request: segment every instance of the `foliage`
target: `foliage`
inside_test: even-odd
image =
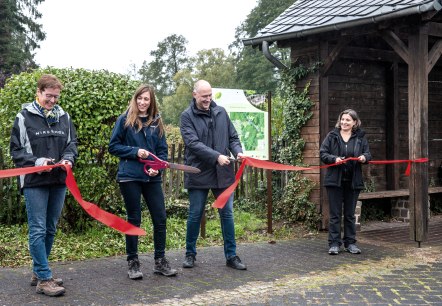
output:
[[[312,229],[317,228],[320,221],[320,215],[318,214],[316,205],[308,199],[314,186],[313,182],[305,177],[299,171],[294,171],[285,187],[281,198],[274,202],[274,214],[281,219],[291,222],[303,222],[308,227]]]
[[[45,39],[45,34],[41,28],[42,26],[36,22],[41,16],[36,7],[45,0],[35,0],[31,1],[17,0],[0,1],[0,88],[4,86],[5,79],[13,74],[21,72],[31,67],[35,67],[33,50],[39,47],[38,43]]]
[[[162,97],[172,94],[179,84],[175,83],[173,78],[179,71],[188,67],[188,61],[186,44],[188,43],[184,36],[174,34],[167,37],[157,45],[157,49],[150,52],[150,56],[154,57],[152,62],[144,62],[139,72],[143,82],[151,84],[156,88],[156,93],[160,102],[164,101]]]
[[[304,147],[304,142],[301,136],[301,129],[312,116],[312,103],[309,97],[309,81],[302,91],[297,91],[296,86],[297,82],[305,77],[317,68],[317,64],[309,68],[304,67],[301,65],[284,71],[282,75],[282,81],[279,90],[280,97],[284,100],[283,123],[284,128],[281,137],[277,141],[278,145],[274,145],[272,154],[275,160],[281,163],[297,165],[301,165],[302,161],[302,151]],[[298,172],[292,171],[288,173],[288,181],[284,189],[279,192],[280,196],[276,199],[274,207],[276,212],[276,216],[292,222],[300,221],[304,222],[312,228],[316,227],[320,219],[315,205],[309,200],[309,196],[314,184]]]
[[[124,112],[132,95],[139,83],[131,80],[126,76],[105,71],[89,71],[82,69],[62,69],[48,68],[35,70],[29,73],[22,73],[11,78],[0,92],[0,146],[8,149],[10,133],[15,116],[19,112],[21,103],[33,101],[35,96],[37,81],[43,73],[51,73],[57,76],[64,85],[60,100],[60,106],[71,115],[77,132],[79,157],[75,166],[75,176],[83,198],[96,204],[106,210],[113,212],[121,213],[123,205],[115,180],[118,159],[107,152],[108,144],[113,126],[117,117]],[[63,215],[64,225],[79,231],[88,225],[90,219],[79,206],[72,197],[68,196]]]
[[[275,67],[266,59],[258,48],[244,47],[240,38],[246,37],[250,38],[257,35],[259,31],[269,24],[293,3],[293,0],[260,0],[257,5],[250,13],[242,24],[236,29],[235,40],[230,46],[230,50],[235,57],[237,70],[237,88],[241,88],[254,89],[260,92],[276,91],[278,79],[279,76]],[[271,53],[284,62],[289,64],[289,50],[285,49],[278,49],[274,46],[270,46]]]
[[[235,78],[231,77],[235,75],[235,71],[234,58],[231,56],[226,56],[223,49],[215,48],[213,49],[203,50],[199,51],[195,57],[191,60],[193,71],[194,80],[203,79],[209,82],[214,88],[236,88]]]
[[[125,242],[124,235],[99,223],[94,223],[92,227],[88,228],[85,232],[80,234],[58,230],[51,255],[51,261],[83,260],[108,256],[116,256],[125,254]],[[32,259],[29,254],[28,247],[27,224],[10,226],[0,225],[0,267],[11,267],[29,265]],[[279,228],[275,227],[275,233],[271,235],[266,234],[266,221],[249,213],[238,211],[235,215],[235,229],[238,242],[252,242],[265,241],[269,239],[288,239],[300,234],[292,228],[284,227]],[[167,239],[166,244],[167,250],[174,249],[181,249],[185,248],[186,218],[167,217]],[[219,218],[218,214],[213,214],[214,217],[207,220],[206,229],[206,238],[198,238],[198,247],[218,245],[223,244]],[[152,222],[148,213],[143,212],[142,223],[141,227],[147,230],[147,236],[140,237],[139,253],[153,253],[153,248]]]
[[[181,113],[187,108],[192,98],[193,80],[189,70],[185,69],[187,70],[182,70],[175,75],[174,79],[177,84],[179,84],[174,94],[164,97],[161,107],[162,115],[164,122],[168,124],[179,125],[180,117]]]

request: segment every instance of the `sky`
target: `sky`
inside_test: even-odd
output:
[[[91,70],[98,70],[103,69],[114,72],[125,74],[130,73],[130,67],[134,65],[139,69],[144,61],[151,61],[150,51],[157,49],[157,44],[172,34],[182,35],[188,40],[187,51],[191,56],[204,49],[221,48],[227,51],[228,45],[234,41],[235,30],[247,17],[253,8],[257,6],[258,0],[129,0],[122,1],[109,0],[46,0],[37,7],[42,14],[42,18],[36,21],[41,24],[46,35],[46,39],[40,42],[40,48],[35,51],[35,61],[42,67],[50,66],[58,68],[83,68]]]

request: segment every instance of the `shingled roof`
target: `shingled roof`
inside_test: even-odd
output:
[[[265,41],[269,42],[311,35],[328,31],[342,29],[354,26],[375,23],[380,21],[408,15],[419,14],[432,10],[438,10],[442,8],[442,0],[336,0],[302,0],[297,1],[272,22],[263,29],[253,38],[243,39],[244,45],[256,45]]]

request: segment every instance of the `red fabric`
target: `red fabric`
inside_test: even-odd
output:
[[[101,209],[95,204],[85,201],[82,197],[71,168],[67,165],[56,164],[58,165],[54,165],[33,167],[9,169],[5,170],[0,170],[0,178],[4,178],[9,177],[39,172],[58,167],[65,167],[67,172],[66,185],[76,200],[80,205],[90,216],[104,224],[124,234],[141,236],[147,234],[144,230],[131,224],[117,216],[105,211]]]
[[[253,158],[249,157],[244,157],[241,166],[236,174],[235,178],[235,182],[230,186],[221,194],[219,196],[212,205],[212,207],[217,208],[223,208],[231,194],[233,193],[236,188],[238,184],[244,169],[246,165],[253,167],[271,170],[285,170],[298,171],[318,169],[326,168],[338,165],[346,162],[350,160],[358,160],[358,158],[356,157],[347,158],[340,162],[321,166],[307,167],[302,167],[287,165],[282,164]],[[389,160],[369,161],[370,164],[383,164],[404,163],[408,163],[405,175],[410,176],[411,166],[412,163],[419,163],[428,162],[428,158],[421,158],[413,160]]]

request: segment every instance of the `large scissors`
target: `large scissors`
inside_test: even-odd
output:
[[[199,173],[202,171],[201,170],[195,167],[180,164],[172,163],[162,160],[152,153],[150,151],[148,157],[152,157],[153,159],[154,160],[148,159],[143,159],[139,158],[139,161],[145,164],[144,167],[144,171],[147,175],[148,173],[148,169],[149,167],[154,170],[158,170],[167,168],[172,169],[180,170],[185,172],[194,173]]]

